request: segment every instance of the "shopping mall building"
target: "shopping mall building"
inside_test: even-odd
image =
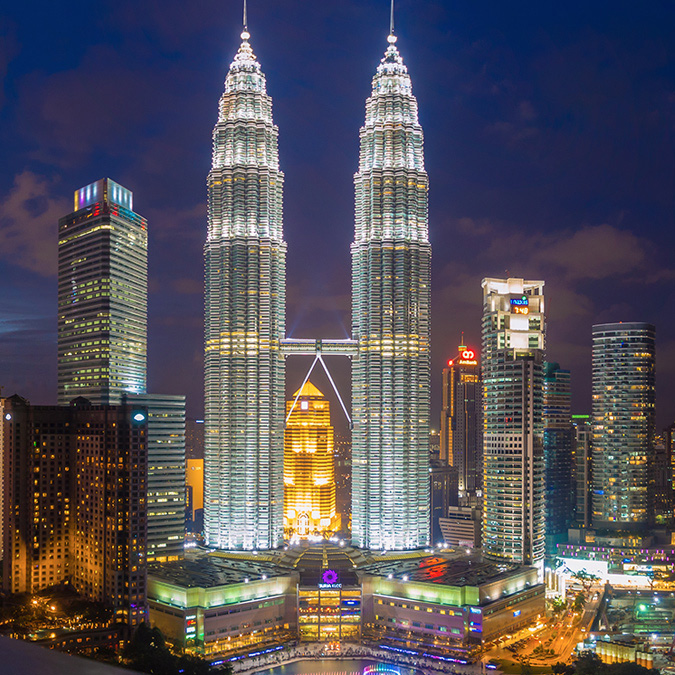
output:
[[[475,647],[535,622],[545,611],[545,586],[537,581],[537,568],[489,563],[463,549],[458,550],[375,553],[329,543],[293,546],[279,552],[249,553],[197,552],[183,560],[149,567],[148,596],[151,623],[179,645],[211,659],[247,655],[298,641],[334,643],[362,643],[423,653],[465,656]]]

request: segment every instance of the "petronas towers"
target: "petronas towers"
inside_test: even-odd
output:
[[[226,79],[213,136],[213,163],[208,178],[208,236],[205,248],[205,534],[208,547],[251,550],[278,547],[283,541],[283,490],[285,355],[285,247],[282,222],[283,173],[279,170],[277,133],[264,77],[244,29],[242,41]],[[352,247],[352,311],[353,339],[345,342],[345,353],[352,357],[353,478],[352,519],[353,545],[370,548],[405,549],[427,545],[429,538],[429,451],[430,361],[429,345],[430,259],[427,207],[428,178],[424,169],[423,138],[409,76],[391,33],[388,47],[374,78],[361,137],[359,169],[355,177],[355,238]]]
[[[284,359],[279,348],[285,329],[285,268],[286,249],[282,229],[282,202],[283,174],[279,171],[277,129],[272,122],[272,102],[266,91],[266,81],[244,31],[239,49],[227,75],[213,137],[212,168],[208,176],[208,233],[205,252],[205,535],[209,546],[225,549],[251,549],[276,547],[283,536]]]

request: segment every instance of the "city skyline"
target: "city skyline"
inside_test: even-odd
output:
[[[649,36],[666,50],[666,21],[655,7],[634,17],[621,7],[606,25],[598,10],[568,7],[576,16],[555,28],[555,14],[541,10],[525,19],[543,35],[538,46],[497,10],[480,26],[470,8],[428,7],[399,2],[397,31],[412,69],[425,132],[433,139],[428,165],[431,178],[430,232],[435,251],[433,308],[432,425],[437,427],[441,370],[463,329],[469,344],[478,344],[481,298],[474,288],[482,276],[508,274],[545,279],[550,299],[549,357],[571,369],[574,412],[590,410],[590,328],[601,321],[650,321],[657,324],[657,428],[670,422],[675,327],[666,312],[672,271],[655,246],[666,249],[672,217],[672,153],[663,152],[673,74],[666,55],[652,68],[640,61],[646,101],[660,114],[647,120],[645,105],[630,115],[603,116],[612,90],[603,88],[593,101],[584,98],[597,82],[599,54],[584,52],[584,30],[600,34],[622,55],[646,52],[626,38],[629,18],[650,29]],[[207,130],[213,123],[213,91],[220,87],[240,29],[240,3],[225,6],[214,29],[206,28],[205,11],[194,12],[176,34],[146,14],[137,18],[154,29],[136,45],[136,59],[156,41],[161,48],[148,67],[152,83],[163,83],[179,60],[202,59],[210,68],[193,86],[179,68],[172,88],[149,98],[141,93],[140,122],[121,109],[99,138],[79,123],[78,134],[68,134],[65,119],[54,118],[54,96],[77,101],[73,79],[84,83],[102,54],[85,30],[81,47],[50,64],[33,119],[38,149],[22,135],[16,116],[21,109],[22,80],[35,70],[18,14],[14,21],[14,58],[8,65],[3,114],[6,129],[14,119],[20,132],[7,142],[9,162],[0,175],[0,217],[10,233],[23,224],[31,235],[1,265],[19,289],[1,308],[7,319],[3,352],[5,396],[16,392],[40,404],[54,400],[56,331],[53,307],[56,223],[72,190],[107,175],[134,191],[138,208],[154,225],[150,235],[150,388],[154,391],[186,391],[192,416],[201,413],[200,251],[205,219],[201,169],[195,170],[187,145],[203,167],[210,151]],[[258,54],[264,64],[281,132],[282,167],[289,182],[286,204],[290,248],[288,334],[336,336],[349,331],[348,271],[353,202],[351,192],[362,103],[387,30],[388,3],[367,2],[299,14],[294,2],[250,7]],[[573,151],[547,159],[567,137],[579,154],[584,147],[595,170],[617,163],[611,140],[619,137],[632,140],[623,144],[625,175],[607,167],[604,181],[568,179],[554,200],[547,185],[571,163]],[[139,94],[130,61],[116,53],[115,40],[130,41],[133,36],[113,22],[111,43],[97,46],[109,55],[114,76],[129,84],[128,95]],[[173,119],[160,107],[195,92],[195,119],[173,106]],[[275,42],[275,20],[292,36],[309,35],[300,49]],[[537,65],[547,74],[559,74],[555,93],[541,73],[528,92],[528,77],[517,72],[522,65],[531,76]],[[179,130],[175,157],[189,162],[168,162],[161,135]],[[115,146],[127,136],[142,141],[137,158]],[[619,56],[608,68],[627,86],[637,81],[637,73],[621,73]],[[51,123],[70,144],[63,149],[43,136]],[[320,52],[331,58],[328,80],[311,60]],[[183,357],[171,372],[161,366],[177,350]],[[565,68],[555,58],[569,52],[578,71]],[[85,110],[97,110],[86,89],[79,91]],[[142,124],[148,114],[160,121],[155,132]],[[348,391],[348,373],[338,373],[341,390]],[[105,4],[89,21],[100,21],[109,9]],[[544,178],[537,184],[527,179],[536,168]],[[509,182],[503,176],[508,167],[519,169]],[[288,388],[300,381],[289,367]],[[207,48],[198,50],[196,37],[205,35]],[[436,91],[447,80],[453,96]],[[495,56],[500,50],[509,57],[500,67]],[[352,36],[344,27],[360,17]],[[480,141],[471,154],[465,146],[472,139]],[[588,255],[599,251],[599,240],[606,250],[601,258]],[[486,103],[495,103],[492,116],[483,110]],[[565,110],[572,117],[569,126],[561,122]],[[667,292],[651,293],[663,281]],[[79,16],[73,29],[87,26]]]

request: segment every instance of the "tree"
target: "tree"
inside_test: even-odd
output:
[[[574,675],[575,671],[574,666],[558,661],[552,668],[552,672],[556,675]]]
[[[566,608],[567,604],[564,598],[559,596],[555,598],[551,601],[551,605],[552,609],[555,613],[563,611]]]
[[[575,675],[603,675],[606,668],[606,665],[602,662],[600,658],[596,653],[590,651],[586,651],[581,653],[574,663],[575,669]]]
[[[165,639],[161,631],[157,628],[151,628],[145,623],[141,623],[137,628],[129,644],[125,649],[124,655],[132,669],[155,675],[207,675],[211,672],[209,663],[202,659],[191,655],[176,656],[167,646]],[[232,671],[222,669],[218,672],[228,675]]]
[[[573,605],[574,612],[581,612],[586,604],[586,600],[584,594],[580,591],[575,598]]]

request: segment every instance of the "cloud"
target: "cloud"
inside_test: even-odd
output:
[[[97,45],[89,48],[79,64],[74,68],[49,74],[34,72],[24,78],[20,92],[19,111],[20,129],[36,145],[32,158],[60,167],[68,168],[82,164],[97,152],[113,157],[127,158],[138,151],[138,139],[152,138],[163,131],[157,115],[157,110],[170,110],[176,108],[179,87],[183,87],[187,77],[183,68],[162,63],[151,69],[142,69],[138,63],[144,61],[142,51],[131,55],[128,50],[107,45]]]
[[[0,257],[7,262],[44,276],[54,276],[57,270],[58,219],[72,210],[72,206],[65,198],[55,198],[50,195],[55,182],[29,171],[25,171],[15,176],[13,187],[0,203]]]

